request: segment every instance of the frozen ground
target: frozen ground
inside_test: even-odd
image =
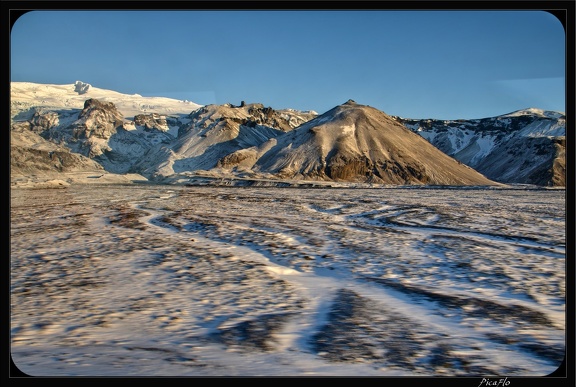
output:
[[[565,349],[565,190],[399,189],[322,189],[194,187],[137,185],[73,185],[62,189],[11,189],[11,356],[20,370],[34,376],[375,376],[543,376],[557,370]]]

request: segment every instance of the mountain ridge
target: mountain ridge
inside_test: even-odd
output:
[[[421,161],[404,163],[398,160],[414,151],[403,145],[399,155],[390,141],[384,146],[385,139],[371,129],[386,120],[388,126],[398,126],[417,136],[405,141],[419,143],[418,148],[431,144],[443,154],[437,157],[450,159],[484,176],[493,182],[560,186],[565,183],[565,114],[534,108],[529,108],[490,118],[471,120],[410,119],[389,115],[374,108],[349,100],[320,115],[315,112],[290,109],[275,110],[260,103],[211,105],[184,104],[180,101],[163,99],[169,112],[131,110],[132,118],[116,106],[114,97],[126,106],[125,95],[111,91],[101,100],[92,97],[101,90],[79,81],[74,84],[57,86],[58,93],[48,93],[52,98],[44,98],[41,91],[50,89],[51,85],[13,82],[11,98],[11,119],[13,128],[28,123],[28,129],[50,141],[95,160],[111,173],[138,173],[155,182],[184,181],[191,175],[268,178],[325,181],[360,181],[377,184],[430,184],[434,181],[448,183],[437,170],[432,178],[425,175],[435,168]],[[364,119],[359,131],[350,110],[373,109],[381,114],[379,123],[371,119]],[[62,94],[62,88],[85,101],[81,110],[77,102],[68,98],[60,102],[53,96]],[[301,136],[296,143],[286,140],[291,136]],[[527,159],[537,160],[537,165],[527,165]],[[348,110],[349,117],[342,116],[344,110]],[[31,88],[26,92],[21,91],[26,85]],[[183,109],[194,108],[185,114]],[[140,105],[130,104],[130,109]]]
[[[395,119],[423,137],[440,150],[466,164],[492,179],[508,183],[560,186],[565,185],[565,152],[566,118],[563,113],[532,108],[528,108],[499,116],[473,120],[456,120],[410,119],[395,117]]]

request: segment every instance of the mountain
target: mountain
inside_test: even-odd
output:
[[[468,165],[493,180],[506,183],[519,183],[546,186],[565,186],[565,145],[566,117],[562,113],[533,108],[529,108],[495,117],[471,120],[454,120],[412,119],[393,116],[395,120],[422,136],[443,152]]]
[[[125,120],[123,115],[112,102],[103,102],[90,98],[85,101],[82,110],[53,110],[43,107],[35,109],[34,113],[28,121],[32,130],[46,140],[63,146],[73,152],[94,160],[103,166],[105,170],[114,173],[129,173],[133,163],[139,158],[151,147],[158,143],[171,141],[173,138],[161,124],[153,120],[154,114],[136,116],[136,122],[144,123],[144,126],[138,126],[134,122]],[[152,121],[156,122],[157,126],[145,126]]]
[[[11,132],[10,157],[11,165],[11,174],[14,176],[22,176],[56,172],[84,172],[103,173],[104,169],[99,163],[87,157],[72,152],[67,148],[46,140],[31,130],[31,124],[27,122],[17,124],[13,125]]]
[[[110,90],[98,88],[81,81],[77,81],[73,84],[56,85],[52,84],[41,84],[26,82],[11,82],[11,116],[16,120],[23,120],[31,118],[37,107],[61,111],[65,110],[82,109],[87,99],[96,99],[102,102],[112,102],[119,111],[123,113],[125,118],[130,120],[138,114],[154,113],[165,116],[187,114],[202,106],[189,101],[160,97],[143,97],[137,94],[125,94]]]
[[[230,104],[218,105],[208,105],[198,109],[191,113],[186,118],[191,122],[180,130],[177,138],[169,144],[157,146],[150,149],[140,161],[134,165],[133,169],[156,180],[166,178],[183,172],[199,170],[206,170],[216,167],[218,160],[233,152],[258,145],[289,131],[316,116],[316,112],[301,112],[289,109],[278,111],[258,103],[247,104],[242,103],[238,106]]]
[[[104,167],[95,160],[78,153],[73,152],[65,146],[47,140],[40,136],[36,131],[42,131],[44,127],[50,127],[59,117],[55,114],[50,114],[46,116],[38,115],[32,120],[13,123],[10,132],[10,173],[11,185],[27,188],[63,188],[73,183],[90,184],[94,183],[115,184],[129,184],[137,181],[142,182],[147,180],[142,176],[137,174],[116,174],[106,171]]]
[[[219,161],[220,168],[251,170],[257,173],[283,179],[292,179],[390,184],[469,185],[493,185],[494,183],[469,167],[457,161],[440,151],[422,138],[377,109],[349,100],[289,132],[278,136],[258,146],[232,153]]]
[[[119,174],[140,173],[157,181],[178,173],[214,167],[219,158],[239,149],[255,145],[279,134],[292,129],[316,116],[317,112],[309,111],[302,112],[292,109],[275,110],[260,104],[247,104],[242,101],[238,107],[231,104],[202,106],[186,101],[123,94],[107,90],[94,88],[90,85],[82,82],[66,85],[43,85],[21,82],[12,82],[11,97],[11,118],[14,127],[25,123],[36,134],[47,140],[98,162],[106,171]]]
[[[78,81],[73,84],[58,85],[23,82],[11,82],[11,121],[16,123],[29,122],[33,131],[43,138],[96,161],[109,172],[121,174],[130,172],[133,163],[151,147],[159,143],[166,143],[175,138],[180,128],[188,123],[185,116],[201,106],[192,102],[160,97],[143,97],[136,94],[130,95],[93,87],[87,83]]]
[[[187,183],[196,176],[233,179],[312,180],[319,182],[357,182],[395,184],[483,184],[489,182],[534,184],[544,186],[565,186],[565,117],[562,113],[531,109],[485,119],[444,121],[431,119],[413,119],[387,115],[376,109],[350,101],[319,116],[315,111],[275,110],[260,103],[211,105],[202,106],[188,101],[123,94],[94,87],[79,81],[67,85],[45,85],[23,82],[11,82],[11,141],[14,155],[18,154],[18,166],[12,163],[13,170],[26,171],[24,147],[19,145],[28,134],[35,145],[44,139],[44,146],[51,144],[68,153],[66,158],[85,156],[77,161],[79,168],[92,168],[85,159],[91,160],[111,174],[139,174],[156,183]],[[72,164],[54,165],[47,152],[43,163],[54,170],[70,168]],[[40,167],[40,159],[35,158],[32,169]]]

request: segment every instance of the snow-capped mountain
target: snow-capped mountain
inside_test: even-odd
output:
[[[154,113],[165,116],[174,115],[185,115],[202,106],[193,102],[162,97],[146,97],[136,94],[125,94],[110,90],[98,88],[81,81],[77,81],[73,84],[56,85],[52,84],[41,84],[26,82],[11,82],[11,116],[16,120],[29,119],[36,112],[36,108],[41,107],[48,109],[61,111],[82,109],[87,99],[96,99],[102,102],[112,102],[128,121],[138,114]]]
[[[349,102],[334,108],[320,116],[315,111],[276,110],[259,103],[245,103],[202,106],[188,101],[123,94],[94,87],[79,81],[68,85],[46,85],[23,82],[11,82],[12,145],[20,146],[26,132],[58,146],[59,151],[66,150],[95,161],[108,172],[120,174],[136,173],[156,182],[184,181],[195,175],[240,178],[367,182],[397,184],[483,184],[490,180],[494,182],[565,186],[565,116],[561,113],[530,108],[501,116],[476,120],[453,120],[413,119],[389,116],[375,109]],[[63,167],[47,162],[56,172]],[[430,144],[444,153],[433,151]]]
[[[93,159],[103,166],[107,171],[114,173],[125,173],[129,171],[133,163],[154,145],[172,140],[177,136],[179,128],[188,123],[185,115],[202,106],[192,102],[160,97],[143,97],[136,94],[130,95],[93,87],[87,83],[78,81],[73,84],[59,85],[22,82],[11,82],[11,122],[16,123],[28,122],[31,130],[47,140],[63,146],[71,151]]]
[[[304,123],[317,115],[314,111],[300,111],[292,109],[275,110],[260,104],[247,104],[243,102],[238,106],[230,104],[202,106],[191,102],[123,94],[108,90],[93,88],[88,84],[80,82],[68,85],[43,85],[21,82],[12,82],[11,99],[11,118],[14,125],[25,123],[30,130],[45,139],[98,162],[110,173],[142,173],[149,178],[158,179],[180,172],[209,169],[215,166],[219,158],[244,147],[250,147]]]
[[[394,119],[419,134],[445,153],[470,166],[493,180],[506,183],[519,183],[549,186],[565,186],[565,151],[566,117],[563,113],[533,108],[529,108],[500,116],[473,120],[450,120],[414,119],[394,117]]]

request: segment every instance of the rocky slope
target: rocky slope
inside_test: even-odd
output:
[[[505,183],[517,183],[550,186],[565,186],[565,147],[566,117],[561,113],[530,108],[495,117],[475,120],[442,120],[424,119],[420,120],[395,117],[393,118],[419,134],[443,152],[468,165],[490,178]]]
[[[145,182],[146,180],[143,176],[136,174],[118,174],[108,173],[103,166],[88,157],[72,152],[67,148],[46,140],[33,131],[34,126],[28,121],[13,125],[10,135],[10,175],[11,187],[26,188],[64,188],[73,183],[92,184],[104,183],[109,184],[126,184],[136,182]]]
[[[28,122],[13,125],[11,132],[10,147],[11,174],[14,176],[20,175],[24,176],[54,172],[86,172],[103,173],[104,169],[99,163],[85,156],[72,152],[67,148],[46,140],[41,137],[32,130],[32,125]]]
[[[133,169],[153,179],[163,179],[172,175],[189,171],[206,170],[216,167],[218,160],[236,151],[259,145],[286,132],[316,116],[316,113],[290,110],[276,110],[257,103],[248,104],[242,103],[238,106],[229,104],[219,105],[208,105],[198,109],[187,116],[189,124],[184,126],[179,130],[177,138],[169,144],[152,147],[140,161],[134,165]]]
[[[476,185],[490,185],[494,183],[469,167],[444,154],[425,140],[377,109],[349,100],[292,131],[272,139],[258,147],[241,150],[221,159],[219,164],[222,168],[251,170],[279,178],[292,179],[345,181],[385,184]]]

